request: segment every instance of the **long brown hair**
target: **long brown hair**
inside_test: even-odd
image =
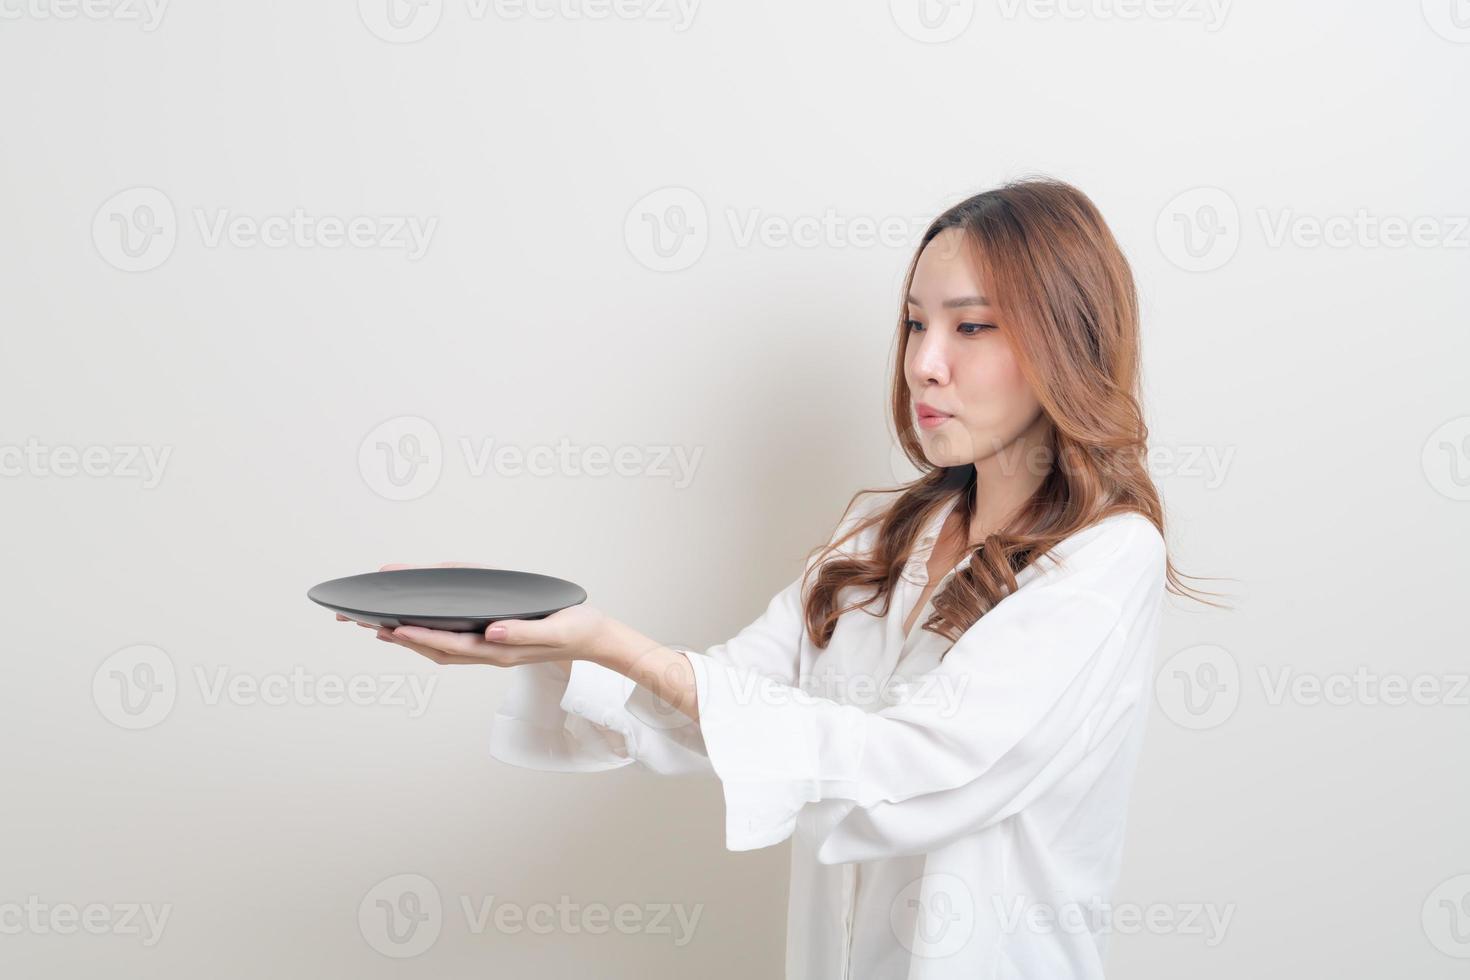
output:
[[[1050,470],[1033,496],[1000,528],[975,547],[971,559],[933,599],[934,611],[922,627],[954,641],[1017,586],[1017,573],[1069,536],[1116,513],[1137,512],[1149,518],[1163,536],[1165,515],[1146,464],[1148,430],[1142,415],[1138,300],[1130,266],[1094,203],[1074,186],[1048,177],[1015,181],[966,199],[944,211],[927,228],[908,267],[901,296],[890,410],[901,447],[922,475],[897,491],[898,497],[825,547],[807,573],[817,573],[805,603],[805,627],[817,648],[826,648],[841,614],[883,598],[882,616],[919,533],[936,508],[960,495],[957,507],[967,529],[975,509],[975,464],[941,467],[928,463],[913,427],[910,392],[904,369],[908,335],[904,305],[921,252],[940,232],[960,228],[984,281],[988,299],[998,309],[1021,370],[1051,423]],[[875,523],[882,523],[871,553],[825,560],[828,554]],[[1213,605],[1183,583],[1171,559],[1167,562],[1167,590]],[[837,609],[839,592],[857,586],[864,598]],[[854,493],[848,511],[863,493],[886,491],[872,488]]]

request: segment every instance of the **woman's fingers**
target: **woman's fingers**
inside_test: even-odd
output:
[[[528,644],[511,645],[485,641],[478,634],[449,632],[416,627],[399,627],[395,630],[384,629],[378,634],[381,638],[407,646],[429,657],[429,651],[446,658],[435,662],[446,663],[461,663],[472,662],[487,663],[497,666],[511,666],[543,659],[557,652],[554,648],[542,645]]]
[[[448,568],[452,567],[463,568],[487,568],[488,566],[478,564],[461,562],[441,562],[429,565],[420,565],[401,563],[392,563],[381,566],[378,571],[387,571],[420,568]]]
[[[378,638],[387,642],[402,646],[440,665],[448,665],[481,662],[445,653],[428,646],[411,642],[401,637],[395,636],[392,630],[385,628],[379,628]]]
[[[394,632],[395,636],[400,637],[410,642],[429,647],[445,653],[481,657],[498,652],[497,645],[485,641],[481,635],[476,633],[461,633],[408,626],[400,626]]]

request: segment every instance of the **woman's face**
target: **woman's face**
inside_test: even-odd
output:
[[[952,228],[939,233],[925,248],[918,259],[907,301],[907,336],[904,365],[918,433],[926,458],[937,467],[980,463],[1042,423],[1040,405],[1029,383],[1023,378],[1006,333],[1006,325],[987,299],[989,292],[971,260],[962,229]],[[924,405],[940,413],[940,417],[926,418]]]

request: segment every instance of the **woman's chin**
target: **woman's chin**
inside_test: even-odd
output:
[[[925,457],[936,466],[948,467],[966,464],[974,461],[973,443],[967,431],[956,425],[946,425],[937,430],[921,435],[920,441]]]

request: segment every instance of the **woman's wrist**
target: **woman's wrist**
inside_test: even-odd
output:
[[[586,659],[626,676],[693,719],[698,720],[695,676],[691,663],[684,654],[666,647],[620,622],[611,619],[608,625],[581,659]]]
[[[627,652],[631,647],[628,636],[629,628],[616,619],[608,618],[594,636],[591,642],[573,658],[588,661],[623,674],[627,661]]]

